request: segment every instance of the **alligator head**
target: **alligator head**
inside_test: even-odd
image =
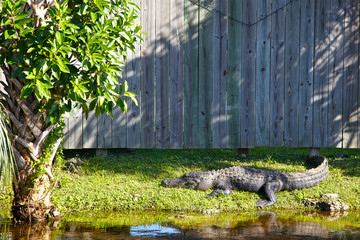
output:
[[[178,178],[166,179],[161,182],[162,185],[168,187],[172,187],[189,188],[199,190],[206,190],[212,187],[213,187],[214,176],[210,174],[206,174],[203,172],[189,172]]]

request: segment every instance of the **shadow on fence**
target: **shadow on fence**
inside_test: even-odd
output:
[[[148,34],[143,36],[144,40],[142,47],[129,54],[123,76],[129,83],[131,91],[138,93],[139,107],[130,102],[127,115],[115,110],[113,120],[106,116],[97,117],[91,116],[87,121],[77,114],[69,120],[70,134],[65,144],[66,148],[245,148],[257,146],[326,147],[359,147],[359,101],[359,2],[350,0],[338,1],[333,0],[299,1],[273,0],[239,1],[235,0],[195,1],[184,0],[162,1],[142,0],[139,22]]]

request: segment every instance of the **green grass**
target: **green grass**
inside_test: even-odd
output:
[[[241,165],[259,168],[267,168],[290,172],[307,170],[304,161],[308,153],[308,149],[296,148],[256,148],[251,150],[249,158],[238,157],[235,149],[215,150],[135,150],[130,154],[123,151],[110,151],[109,157],[103,159],[95,157],[93,151],[65,151],[65,161],[71,157],[76,156],[85,160],[85,163],[78,172],[74,173],[61,169],[61,163],[57,169],[57,176],[60,176],[60,187],[55,189],[53,193],[54,204],[64,213],[82,211],[127,210],[185,211],[198,212],[228,212],[233,211],[256,210],[255,204],[259,198],[263,198],[260,194],[234,190],[230,196],[220,196],[208,199],[204,196],[212,191],[210,190],[205,192],[188,189],[165,188],[160,185],[161,180],[167,178],[178,177],[189,171],[203,171]],[[277,193],[278,202],[266,210],[291,209],[300,209],[304,210],[303,199],[317,197],[324,193],[338,193],[344,202],[348,204],[352,210],[360,209],[360,155],[358,150],[323,149],[321,153],[329,158],[330,175],[327,180],[312,188]]]

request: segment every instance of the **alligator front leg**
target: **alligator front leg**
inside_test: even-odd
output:
[[[213,197],[219,194],[230,195],[231,191],[230,189],[224,189],[226,190],[218,189],[215,190],[209,194],[205,196],[208,198]]]
[[[266,208],[264,207],[270,206],[276,203],[277,199],[275,193],[281,190],[282,186],[282,182],[279,180],[274,180],[276,181],[271,181],[265,184],[264,187],[265,193],[267,200],[261,200],[256,203],[257,206],[261,208]]]

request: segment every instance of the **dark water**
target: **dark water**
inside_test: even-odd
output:
[[[360,239],[360,212],[344,213],[339,214],[317,213],[280,212],[276,213],[268,212],[219,214],[162,213],[146,212],[116,213],[110,212],[108,213],[85,213],[69,216],[65,216],[59,221],[26,225],[15,225],[8,221],[0,221],[0,239],[290,239]]]

